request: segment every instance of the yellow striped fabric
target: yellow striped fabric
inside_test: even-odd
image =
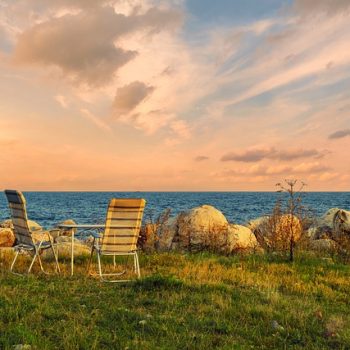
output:
[[[106,222],[106,227],[103,235],[101,239],[101,253],[111,254],[112,253],[124,253],[136,251],[137,247],[137,242],[140,231],[144,209],[146,202],[144,199],[117,199],[115,198],[110,201],[107,213]]]
[[[12,190],[5,190],[5,194],[8,200],[10,210],[12,218],[12,221],[17,242],[17,244],[33,245],[33,241],[31,236],[31,232],[28,225],[28,221],[26,209],[26,202],[24,197],[22,193],[18,191]]]

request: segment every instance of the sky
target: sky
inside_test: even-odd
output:
[[[23,190],[152,191],[274,191],[276,183],[288,179],[304,180],[309,191],[350,191],[350,179],[350,1],[342,0],[89,0],[0,0],[0,187]]]

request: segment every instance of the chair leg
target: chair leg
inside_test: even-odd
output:
[[[101,259],[99,251],[97,251],[98,266],[99,274],[102,281],[103,279],[101,264]]]
[[[44,270],[41,258],[39,252],[37,253],[39,254],[37,254],[40,267],[42,272],[46,274],[48,273]]]
[[[138,255],[136,251],[135,254],[135,259],[137,267],[137,271],[136,272],[139,279],[141,276],[139,262]]]
[[[137,273],[137,267],[136,254],[134,254],[133,258],[134,256],[134,271],[136,275]]]
[[[14,266],[19,254],[19,251],[17,251],[13,260],[10,267],[10,272],[15,273],[13,274],[18,274],[14,272],[13,271]]]
[[[88,263],[87,270],[87,274],[89,274],[90,269],[92,261],[93,255],[93,251],[94,253],[95,248],[96,247],[92,246],[90,257]]]
[[[59,263],[58,260],[58,247],[57,250],[57,254],[55,251],[53,244],[51,244],[51,248],[54,256],[56,266],[56,270],[59,274],[61,272],[60,269]]]
[[[34,256],[30,265],[27,272],[29,274],[32,268],[37,256],[38,256],[36,249],[34,255]]]
[[[126,273],[126,270],[123,271],[118,273],[109,273],[103,274],[102,271],[102,258],[100,253],[99,250],[95,248],[94,250],[92,250],[88,267],[89,272],[90,268],[93,252],[96,249],[97,259],[98,270],[98,274],[102,282],[122,282],[122,283],[131,281],[132,280],[123,279],[125,280],[121,279],[114,280],[116,279],[111,279],[112,276],[118,276],[122,275]],[[135,253],[134,255],[133,253],[134,259],[134,264],[135,274],[137,274],[138,278],[141,278],[139,264],[137,253]],[[113,256],[113,261],[115,257],[116,256]]]

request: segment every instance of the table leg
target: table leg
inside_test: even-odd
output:
[[[72,228],[71,233],[71,276],[73,276],[74,272],[74,228]]]

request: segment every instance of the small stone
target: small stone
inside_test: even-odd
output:
[[[142,320],[138,322],[140,323],[139,324],[143,326],[147,324],[147,321],[146,320]]]
[[[13,348],[15,350],[30,350],[32,349],[31,345],[27,344],[16,344],[18,345],[14,345]]]
[[[279,324],[276,320],[273,320],[271,323],[272,328],[275,330],[281,331],[284,330],[284,327]]]

